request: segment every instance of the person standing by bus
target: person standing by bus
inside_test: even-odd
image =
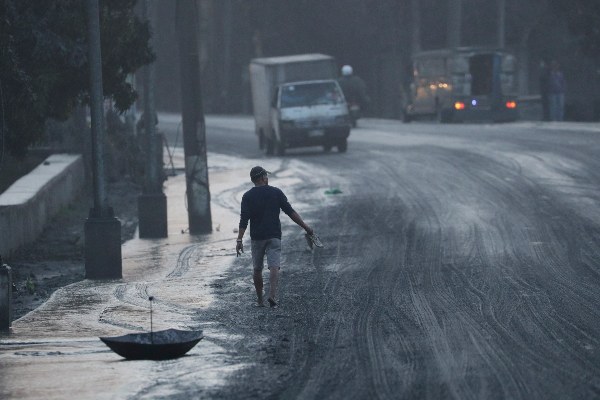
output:
[[[549,87],[549,83],[550,69],[545,59],[540,62],[540,75],[539,79],[540,97],[542,109],[542,121],[550,121],[549,98],[549,92],[548,94]]]
[[[563,121],[564,119],[565,94],[566,86],[564,76],[559,64],[556,60],[552,61],[550,72],[548,78],[548,95],[550,115],[550,121]]]

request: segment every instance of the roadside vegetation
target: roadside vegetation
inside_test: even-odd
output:
[[[48,119],[67,120],[78,106],[88,104],[89,80],[86,3],[76,0],[0,0],[0,15],[0,121],[2,154],[9,154],[16,157],[24,157],[29,147],[42,139],[45,124]],[[154,60],[154,55],[148,43],[151,34],[148,24],[134,14],[135,0],[103,0],[101,4],[102,67],[105,98],[112,100],[116,110],[122,112],[129,108],[138,96],[132,85],[127,80],[128,76],[144,65]]]

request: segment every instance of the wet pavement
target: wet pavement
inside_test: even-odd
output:
[[[212,201],[213,234],[191,237],[187,232],[187,214],[185,202],[185,177],[182,170],[183,160],[181,149],[176,149],[173,158],[178,175],[169,177],[164,189],[168,200],[168,238],[147,240],[136,238],[123,245],[123,279],[111,281],[85,280],[60,289],[42,306],[13,323],[11,334],[0,337],[0,397],[25,399],[54,398],[159,398],[174,393],[201,393],[224,382],[230,374],[245,366],[230,356],[215,341],[230,340],[231,334],[213,328],[213,323],[203,319],[202,312],[214,303],[213,289],[215,280],[223,277],[235,258],[234,240],[239,219],[238,209],[241,196],[249,187],[244,178],[257,160],[244,160],[217,154],[209,154],[209,167]],[[126,361],[109,350],[97,337],[150,330],[149,296],[153,296],[153,326],[155,330],[173,328],[204,331],[205,338],[182,359],[158,362],[144,361]],[[273,160],[264,165],[274,171],[281,171],[281,162]],[[287,182],[283,173],[280,183]],[[192,388],[186,388],[186,381]]]

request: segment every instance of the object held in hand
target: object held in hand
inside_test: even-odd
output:
[[[316,247],[323,248],[324,246],[319,237],[313,232],[312,236],[307,233],[305,235],[308,245],[311,249],[316,246]]]
[[[238,239],[236,245],[236,257],[238,257],[244,252],[242,240]]]

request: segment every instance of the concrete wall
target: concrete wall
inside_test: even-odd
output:
[[[50,156],[32,172],[18,180],[0,195],[0,255],[7,257],[19,247],[35,240],[55,214],[70,203],[82,190],[84,183],[84,167],[81,155],[61,154],[56,154]]]

